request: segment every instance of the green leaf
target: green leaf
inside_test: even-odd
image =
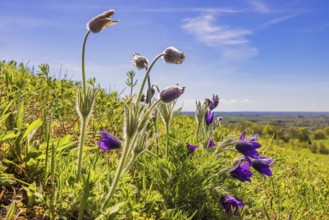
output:
[[[2,118],[4,115],[8,110],[11,106],[15,100],[12,100],[6,107],[2,113],[2,117],[1,115]]]
[[[0,126],[3,122],[4,121],[5,121],[11,113],[8,113],[6,114],[2,116],[1,115],[0,122]]]
[[[17,138],[19,136],[19,132],[17,133],[14,132],[14,131],[11,131],[7,132],[7,133],[3,135],[2,133],[0,136],[0,141],[12,140],[13,139]]]
[[[7,215],[6,214],[5,220],[9,220],[14,219],[14,215],[16,212],[17,206],[16,201],[13,201],[10,206],[8,210]]]
[[[19,108],[16,119],[16,125],[18,129],[21,129],[24,117],[24,108],[25,110],[24,106],[24,102],[22,102]]]
[[[41,119],[38,119],[36,120],[29,125],[24,134],[22,139],[25,139],[27,136],[29,140],[31,139],[36,131],[43,123]]]

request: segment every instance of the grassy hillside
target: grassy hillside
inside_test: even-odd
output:
[[[150,124],[149,132],[150,140],[144,143],[149,148],[132,161],[121,177],[117,189],[109,203],[104,202],[109,191],[122,153],[121,149],[102,152],[97,145],[103,129],[123,140],[125,106],[129,104],[131,97],[119,97],[117,93],[106,93],[104,89],[99,88],[87,133],[83,161],[82,178],[78,180],[76,174],[80,122],[76,109],[76,88],[80,84],[65,79],[57,80],[49,76],[49,66],[41,65],[35,75],[22,65],[14,62],[0,62],[0,69],[0,200],[0,217],[11,219],[54,219],[58,218],[77,219],[79,215],[86,219],[229,219],[218,198],[224,193],[229,193],[241,199],[245,205],[237,219],[329,219],[329,155],[312,154],[308,149],[288,144],[278,144],[273,136],[263,134],[258,139],[262,146],[259,150],[259,154],[274,158],[275,163],[271,168],[273,177],[265,177],[254,171],[251,182],[241,182],[231,177],[228,172],[234,167],[241,156],[234,148],[235,142],[243,130],[247,130],[247,137],[251,136],[257,130],[250,123],[234,127],[223,124],[214,130],[213,139],[217,146],[222,146],[228,140],[227,147],[202,150],[200,144],[198,149],[191,154],[186,147],[186,142],[195,143],[195,129],[197,124],[194,119],[185,115],[174,115],[168,136],[166,134],[166,128],[160,117],[156,120],[157,130],[153,130],[154,124]],[[97,87],[95,81],[89,80],[90,86]]]

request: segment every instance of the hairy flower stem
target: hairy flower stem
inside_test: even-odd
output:
[[[87,117],[82,116],[81,118],[82,122],[80,130],[80,136],[79,151],[78,155],[77,172],[77,182],[80,179],[82,166],[83,147],[84,145],[85,135],[87,123]]]
[[[111,184],[110,190],[106,196],[105,199],[104,203],[102,205],[102,210],[104,210],[104,209],[109,202],[115,191],[116,187],[123,172],[124,165],[127,158],[130,146],[131,138],[128,138],[124,147],[123,153],[120,159],[119,166],[118,166],[113,180]]]
[[[198,140],[198,138],[200,127],[200,123],[197,123],[197,126],[195,136],[196,140]]]
[[[165,127],[166,125],[166,139],[167,137],[166,144],[166,157],[168,157],[168,153],[169,143],[169,124],[171,122],[166,123]]]
[[[146,74],[145,75],[142,83],[141,86],[137,99],[137,103],[139,103],[141,99],[142,94],[146,81],[153,66],[158,59],[165,55],[166,54],[160,54],[156,56],[147,70]]]
[[[151,95],[152,91],[151,90],[151,82],[150,77],[148,74],[147,81],[148,79],[148,83],[147,98],[147,102],[149,105],[150,107],[151,105],[151,97],[152,99]]]
[[[110,190],[106,196],[102,205],[101,209],[104,210],[104,209],[108,204],[114,193],[118,183],[121,176],[129,167],[132,163],[127,163],[129,164],[125,166],[126,161],[134,148],[136,142],[138,138],[138,133],[136,133],[130,137],[127,137],[121,158],[118,166],[113,180],[111,184]],[[158,99],[147,111],[144,116],[145,117],[149,117],[149,116],[157,105],[161,102]],[[144,118],[140,120],[143,122]]]
[[[87,31],[84,38],[82,48],[82,61],[81,65],[82,69],[82,82],[84,93],[86,93],[86,84],[85,69],[85,49],[87,40],[90,33],[90,31]]]
[[[82,159],[84,143],[85,139],[85,135],[87,124],[87,117],[89,116],[85,116],[81,115],[80,119],[81,121],[80,136],[79,151],[78,155],[77,172],[77,181],[80,179],[82,166]],[[81,65],[82,77],[83,93],[85,97],[86,95],[86,86],[85,67],[85,49],[87,40],[90,33],[90,31],[87,31],[84,38],[82,48],[82,56]]]

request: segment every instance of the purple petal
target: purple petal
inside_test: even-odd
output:
[[[244,140],[245,139],[246,131],[243,131],[241,134],[241,135],[239,139],[240,140]]]
[[[212,147],[216,146],[213,140],[211,138],[208,145],[208,148],[212,148]]]
[[[252,167],[261,174],[263,175],[272,176],[272,171],[270,169],[270,165],[271,167],[274,163],[274,162],[273,158],[269,158],[263,157],[264,158],[260,158],[252,160]]]
[[[252,173],[249,169],[251,164],[249,163],[248,162],[242,165],[241,166],[242,160],[240,160],[240,161],[236,167],[230,171],[230,175],[235,178],[243,182],[247,181],[251,182],[251,179]]]
[[[197,146],[189,144],[190,143],[186,143],[186,145],[188,149],[190,152],[194,152],[196,150]]]
[[[256,134],[244,140],[251,141],[256,141],[256,139],[257,139],[259,135],[257,134]]]
[[[242,140],[238,140],[235,146],[236,150],[246,156],[248,156],[254,158],[259,158],[259,155],[256,149],[261,147],[261,144],[257,142],[248,141]]]
[[[98,141],[98,146],[105,151],[108,151],[109,150],[108,143],[107,141],[101,140],[102,141]]]
[[[232,212],[234,208],[234,215],[239,215],[239,208],[243,208],[244,206],[243,202],[239,199],[232,196],[226,195],[222,196],[221,195],[220,201],[223,206],[225,210],[227,215],[232,216]]]
[[[113,149],[120,148],[121,146],[121,140],[116,137],[108,133],[106,133],[103,129],[101,133],[102,138],[103,139],[98,142],[99,147],[105,151]]]

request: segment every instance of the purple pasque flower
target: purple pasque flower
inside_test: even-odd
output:
[[[191,153],[195,151],[197,148],[197,146],[189,144],[190,143],[186,143],[186,145],[188,149]]]
[[[210,111],[211,110],[215,109],[218,105],[219,103],[219,99],[218,95],[213,95],[213,97],[211,101],[209,98],[206,98],[206,102],[208,103],[209,107]]]
[[[165,103],[169,103],[169,102],[173,101],[178,98],[184,93],[185,89],[184,85],[183,87],[176,85],[173,86],[171,86],[167,87],[161,91],[159,96],[161,101]]]
[[[238,216],[239,214],[239,208],[244,208],[244,206],[243,202],[239,199],[229,195],[225,195],[220,197],[220,201],[224,208],[227,215],[231,216],[233,215]]]
[[[273,158],[259,157],[260,158],[250,160],[247,156],[246,158],[245,156],[247,163],[251,164],[252,167],[262,175],[272,176],[272,170],[271,172],[270,167],[274,164],[274,160]]]
[[[251,179],[250,179],[253,173],[249,170],[249,169],[251,165],[247,160],[247,163],[243,164],[241,159],[238,164],[235,168],[230,171],[230,175],[235,178],[243,182],[247,181],[251,182]]]
[[[205,120],[207,125],[213,124],[212,123],[214,119],[214,112],[213,112],[209,110],[208,110],[205,116]]]
[[[102,140],[98,141],[98,146],[105,151],[106,151],[119,148],[121,147],[121,143],[120,139],[108,133],[106,133],[103,129],[102,132]]]
[[[239,140],[236,142],[235,149],[239,152],[246,156],[257,159],[258,158],[260,157],[258,151],[257,153],[256,149],[261,147],[261,144],[257,142],[256,141],[256,140],[258,136],[257,134],[252,136],[252,137],[245,139],[246,131],[243,131],[241,135]]]
[[[208,143],[208,148],[212,148],[212,147],[216,146],[213,140],[211,138]]]

